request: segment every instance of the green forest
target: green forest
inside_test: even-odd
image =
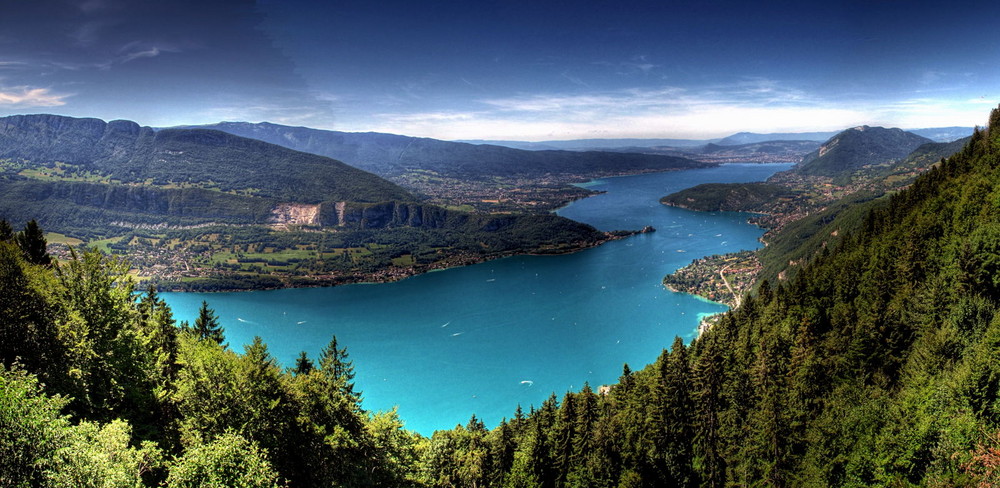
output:
[[[467,424],[426,438],[405,430],[395,412],[366,412],[353,382],[353,366],[346,348],[333,337],[318,359],[303,356],[283,370],[258,339],[238,352],[229,347],[208,303],[194,324],[177,324],[154,289],[136,294],[122,261],[91,250],[55,264],[47,257],[41,232],[32,221],[20,232],[0,224],[0,486],[432,486],[436,487],[889,486],[996,486],[1000,481],[1000,211],[1000,112],[998,108],[959,153],[937,164],[906,190],[860,203],[818,225],[838,230],[839,239],[804,253],[807,261],[791,279],[766,281],[690,346],[678,339],[650,365],[634,371],[626,365],[616,385],[552,396],[540,406],[511,407],[511,417],[490,430],[473,415]]]

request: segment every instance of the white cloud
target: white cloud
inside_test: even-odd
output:
[[[185,120],[155,121],[160,125],[213,122],[223,120],[268,121],[283,124],[352,131],[374,131],[446,139],[489,139],[542,140],[588,138],[705,138],[720,137],[743,131],[765,133],[839,130],[864,124],[909,128],[968,126],[984,123],[987,114],[983,103],[996,103],[966,95],[959,99],[915,98],[887,101],[858,99],[826,100],[804,90],[767,79],[746,79],[736,83],[688,89],[671,86],[601,91],[589,90],[576,94],[529,94],[473,100],[450,108],[433,107],[422,111],[405,111],[406,104],[381,104],[380,111],[369,101],[362,112],[352,112],[344,108],[363,102],[323,92],[294,93],[247,99],[212,100],[210,106],[183,115]]]
[[[382,115],[383,120],[372,130],[446,139],[509,139],[528,140],[635,137],[642,138],[673,137],[710,138],[742,131],[773,132],[819,130],[830,130],[858,125],[865,122],[865,115],[855,110],[827,108],[775,108],[724,106],[704,106],[700,110],[675,113],[659,113],[651,112],[632,114],[618,113],[605,116],[520,118],[500,116],[489,113],[448,113],[408,114],[404,116]]]
[[[158,47],[153,47],[147,50],[146,50],[129,53],[123,56],[119,62],[123,64],[139,58],[148,58],[157,56],[162,52]]]
[[[0,87],[0,107],[7,108],[51,107],[65,105],[65,99],[72,95],[64,94],[58,94],[52,93],[50,89],[44,88],[15,87],[11,88],[4,88]]]
[[[953,125],[971,126],[986,119],[982,104],[994,101],[921,99],[883,102],[855,101],[828,101],[770,80],[750,79],[736,84],[711,86],[695,90],[667,86],[654,89],[634,89],[572,95],[557,94],[547,95],[538,94],[479,100],[479,110],[438,111],[422,113],[383,113],[360,123],[372,130],[446,139],[508,139],[531,140],[589,138],[650,137],[712,138],[743,131],[762,132],[794,132],[836,130],[864,124],[909,128],[937,127]]]
[[[167,45],[153,45],[138,41],[134,41],[124,46],[120,49],[117,57],[106,64],[109,68],[111,64],[124,64],[137,59],[155,57],[165,52],[172,53],[181,52],[177,46]]]
[[[978,125],[982,126],[986,124],[989,114],[984,105],[997,106],[998,100],[984,97],[977,99],[963,99],[959,100],[939,99],[909,99],[886,104],[880,107],[877,113],[878,118],[887,121],[884,125],[890,125],[907,128],[925,128],[951,126],[969,126]]]
[[[669,86],[567,95],[527,95],[479,100],[482,110],[404,114],[381,114],[376,117],[376,130],[450,139],[494,138],[501,139],[515,138],[531,140],[600,137],[714,137],[747,130],[764,132],[831,129],[857,125],[868,120],[864,112],[848,108],[836,108],[810,99],[803,92],[783,87],[773,81],[757,79],[726,86],[709,86],[696,91]]]

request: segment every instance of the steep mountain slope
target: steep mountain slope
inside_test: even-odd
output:
[[[330,200],[372,202],[390,200],[414,200],[413,196],[398,186],[338,161],[216,131],[186,129],[156,131],[129,121],[104,122],[97,119],[81,119],[49,115],[25,115],[0,118],[0,158],[28,161],[34,165],[52,165],[57,162],[66,163],[59,169],[64,173],[86,175],[126,184],[150,184],[162,186],[190,186],[305,203],[317,203]]]
[[[379,133],[351,133],[285,126],[268,123],[225,122],[203,127],[261,140],[298,150],[328,156],[373,173],[392,178],[414,171],[431,170],[443,176],[471,179],[487,179],[494,176],[511,177],[521,176],[534,177],[553,174],[593,176],[642,171],[657,171],[703,167],[704,164],[678,157],[638,154],[619,154],[593,151],[585,152],[557,151],[526,151],[491,145],[478,145]]]
[[[805,156],[795,170],[800,174],[814,176],[826,176],[835,177],[858,169],[867,165],[880,165],[906,156],[921,145],[933,141],[899,129],[887,129],[880,127],[861,126],[843,131],[828,140],[815,151]]]

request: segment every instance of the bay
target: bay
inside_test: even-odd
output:
[[[302,350],[315,359],[334,334],[354,362],[357,386],[363,393],[366,410],[386,410],[396,407],[407,428],[426,435],[467,422],[473,413],[491,428],[521,405],[526,410],[554,393],[559,397],[588,383],[594,388],[615,382],[626,362],[635,370],[651,362],[677,337],[693,340],[700,316],[725,311],[726,306],[664,289],[661,283],[663,276],[701,256],[757,248],[761,229],[746,223],[747,214],[725,212],[701,213],[663,206],[657,201],[664,195],[702,183],[761,181],[790,164],[731,164],[714,168],[610,178],[590,182],[585,186],[605,193],[570,204],[557,213],[604,230],[656,228],[656,232],[634,236],[573,254],[558,256],[518,256],[417,276],[393,283],[229,293],[162,293],[178,320],[193,322],[202,300],[207,300],[220,317],[229,346],[237,351],[260,335],[281,364],[289,367]]]

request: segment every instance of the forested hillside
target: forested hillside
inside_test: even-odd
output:
[[[237,351],[229,348],[213,311],[205,305],[194,324],[176,323],[170,310],[152,289],[137,299],[124,262],[91,251],[58,265],[49,264],[40,231],[32,224],[15,235],[5,221],[0,221],[0,487],[56,487],[213,486],[408,486],[416,475],[415,451],[419,437],[403,430],[394,412],[368,413],[361,407],[361,393],[353,390],[353,368],[345,350],[333,337],[318,359],[302,357],[293,367],[283,371],[260,340]]]
[[[169,310],[151,289],[137,298],[120,262],[91,252],[61,263],[49,263],[39,228],[31,222],[19,234],[0,222],[0,476],[0,486],[96,486],[156,486],[279,486],[709,486],[996,486],[1000,478],[1000,280],[1000,108],[991,114],[989,129],[977,131],[962,151],[933,168],[902,193],[869,202],[860,219],[833,218],[823,230],[839,232],[840,240],[811,257],[793,280],[767,283],[688,347],[679,339],[652,364],[634,373],[627,365],[617,385],[555,395],[538,407],[512,407],[512,417],[490,430],[473,416],[467,424],[423,438],[405,431],[393,413],[372,414],[363,409],[347,351],[333,339],[317,361],[304,356],[283,372],[259,340],[239,354],[229,349],[207,304],[194,324],[176,325]]]

